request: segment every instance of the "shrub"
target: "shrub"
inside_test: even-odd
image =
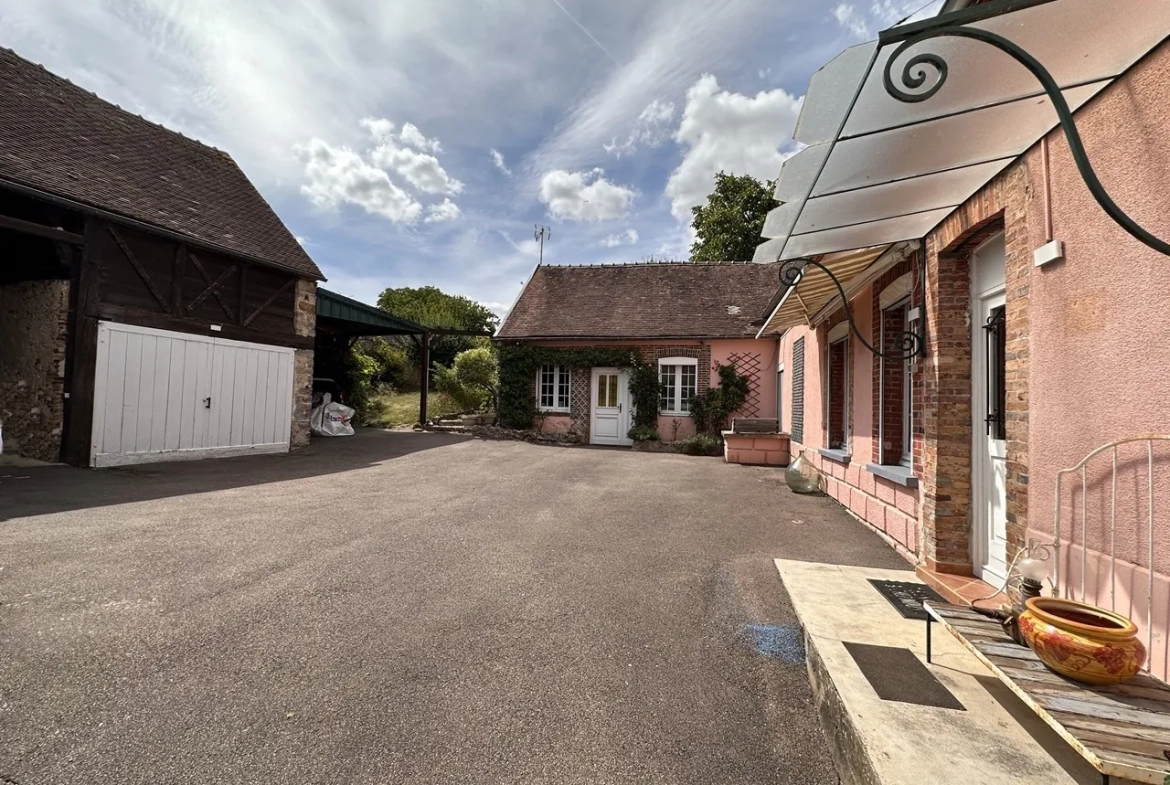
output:
[[[659,435],[655,427],[647,425],[635,425],[629,430],[628,435],[633,441],[638,442],[659,441]]]
[[[462,409],[496,409],[499,382],[497,362],[494,353],[490,347],[477,347],[458,353],[450,369],[436,364],[434,371],[435,388],[438,392],[450,396]]]
[[[630,368],[629,389],[634,408],[633,417],[634,428],[652,431],[654,437],[641,439],[639,441],[658,440],[657,432],[658,410],[662,387],[657,367],[649,364],[642,364]]]
[[[722,451],[721,441],[717,438],[707,433],[699,433],[688,438],[682,442],[680,448],[683,453],[689,455],[719,455]]]
[[[720,431],[726,428],[730,416],[742,406],[746,400],[750,389],[750,382],[747,377],[738,374],[734,364],[726,365],[718,364],[717,371],[721,381],[719,386],[710,388],[701,395],[692,396],[689,401],[690,413],[699,434],[709,434],[718,440]]]

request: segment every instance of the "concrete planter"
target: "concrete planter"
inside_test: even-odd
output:
[[[722,431],[724,442],[724,462],[749,465],[788,466],[790,459],[790,438],[788,434],[780,433],[736,433],[732,431]]]

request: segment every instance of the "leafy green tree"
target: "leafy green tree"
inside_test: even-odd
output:
[[[488,308],[464,296],[448,294],[433,286],[416,288],[405,287],[385,289],[378,299],[378,307],[392,315],[408,319],[424,326],[431,327],[494,333],[499,325],[499,318]],[[487,337],[465,336],[436,336],[431,340],[431,361],[440,365],[451,366],[459,353],[478,346],[487,346],[491,343]],[[421,350],[417,342],[408,337],[395,337],[391,342],[405,352],[413,368],[421,368]]]
[[[714,191],[708,196],[706,204],[692,207],[692,225],[697,238],[691,247],[691,260],[703,262],[726,261],[751,261],[756,247],[763,241],[761,234],[766,214],[778,204],[772,196],[775,186],[774,180],[763,183],[749,175],[732,175],[721,172],[716,175]]]

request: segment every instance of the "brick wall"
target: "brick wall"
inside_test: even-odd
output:
[[[905,370],[903,361],[884,359],[875,354],[872,358],[873,419],[872,424],[872,462],[891,465],[900,463],[903,452],[903,388],[905,384]],[[870,342],[887,354],[896,355],[905,353],[898,340],[905,328],[903,319],[907,309],[881,309],[881,295],[885,289],[908,273],[912,275],[908,304],[908,308],[920,307],[922,303],[921,270],[920,251],[879,276],[872,285],[872,324],[879,326]],[[915,397],[911,409],[914,425],[912,433],[915,443],[911,448],[913,468],[921,466],[921,403],[919,399],[921,384],[921,359],[911,360],[913,367],[911,396]],[[861,307],[860,299],[855,307]]]
[[[294,393],[290,445],[291,449],[298,449],[307,446],[310,440],[310,430],[309,421],[311,410],[312,384],[314,364],[314,351],[307,349],[300,349],[295,351],[294,370]],[[315,337],[316,309],[316,282],[305,279],[299,279],[296,284],[294,304],[294,326],[296,335],[304,337]]]
[[[927,239],[926,317],[928,354],[923,373],[922,525],[923,560],[928,569],[965,574],[970,572],[972,411],[971,406],[971,322],[970,252],[997,231],[1005,230],[1006,254],[1008,357],[1008,539],[1013,546],[1023,541],[1027,504],[1027,281],[1030,265],[1026,218],[1028,193],[1026,168],[1022,161],[1015,164],[957,209]]]
[[[830,344],[828,351],[829,396],[828,405],[828,444],[830,448],[848,448],[846,437],[846,423],[845,419],[846,403],[849,397],[846,368],[848,339]]]
[[[68,330],[69,281],[61,280],[23,282],[0,286],[0,417],[5,445],[25,457],[46,461],[59,461],[64,419],[64,372]]]

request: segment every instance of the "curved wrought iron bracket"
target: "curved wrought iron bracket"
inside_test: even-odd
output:
[[[930,53],[919,53],[909,58],[902,67],[899,84],[895,83],[893,72],[899,59],[908,49],[929,39],[941,37],[960,37],[985,43],[1009,55],[1027,69],[1039,81],[1054,107],[1062,130],[1070,147],[1076,167],[1093,197],[1107,214],[1131,236],[1153,249],[1170,256],[1170,243],[1157,237],[1140,225],[1116,204],[1102,185],[1089,160],[1068,104],[1059,86],[1048,70],[1035,58],[1015,43],[997,34],[982,29],[951,24],[927,30],[904,40],[887,60],[883,77],[885,89],[895,99],[909,104],[928,100],[940,90],[948,78],[948,65],[941,55]]]
[[[841,298],[845,314],[851,331],[859,342],[874,355],[889,361],[902,361],[925,356],[925,344],[923,332],[924,320],[919,320],[918,331],[902,331],[896,337],[897,352],[883,352],[871,345],[857,328],[845,289],[837,277],[827,266],[813,259],[794,259],[783,262],[780,267],[779,276],[781,284],[792,288],[798,284],[809,265],[822,271],[833,283]]]

